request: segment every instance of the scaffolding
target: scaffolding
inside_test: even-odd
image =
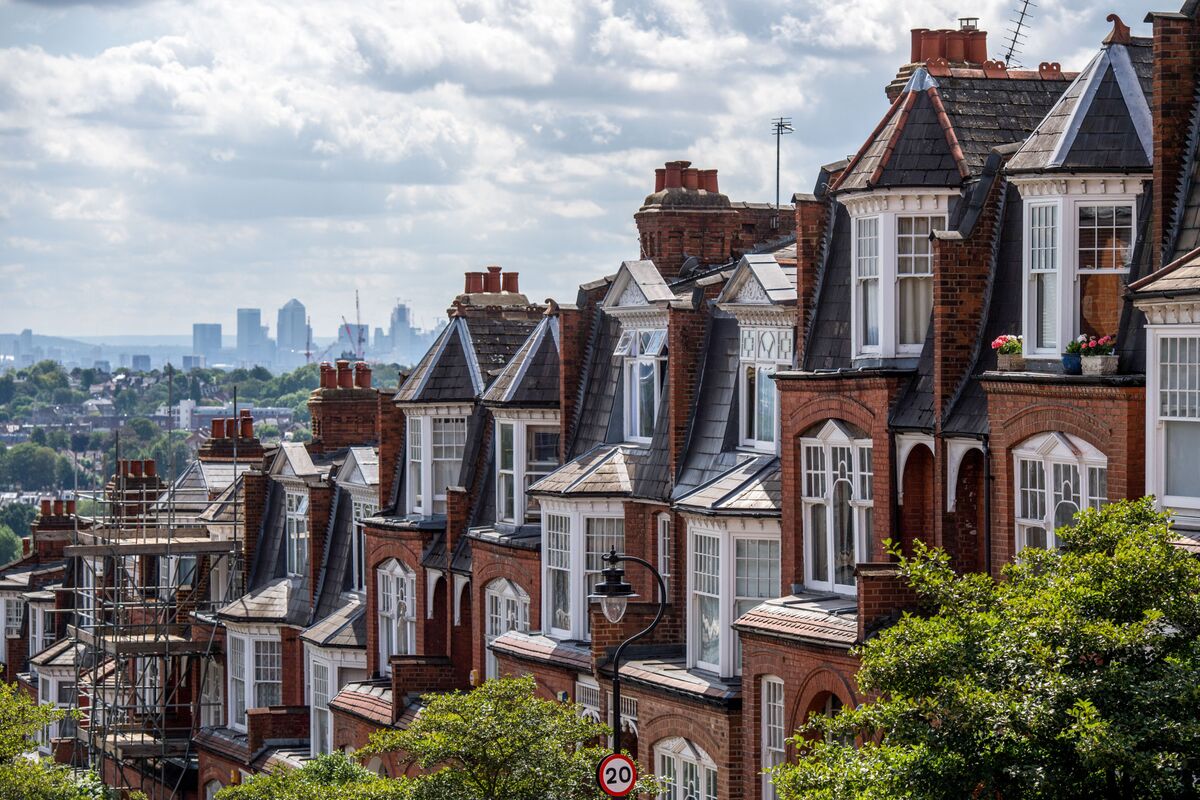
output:
[[[152,800],[183,797],[187,775],[197,769],[194,732],[213,715],[207,682],[217,652],[215,610],[233,600],[240,589],[240,533],[238,527],[238,481],[247,464],[238,463],[235,443],[232,481],[215,502],[233,507],[233,536],[216,538],[194,510],[178,512],[173,463],[166,483],[159,479],[153,461],[121,461],[118,441],[116,468],[102,493],[94,493],[96,512],[86,530],[77,525],[64,554],[74,562],[74,618],[66,633],[81,645],[75,667],[75,684],[81,718],[75,728],[73,763],[93,768],[113,788],[142,791]],[[210,583],[218,571],[227,576],[223,588]]]

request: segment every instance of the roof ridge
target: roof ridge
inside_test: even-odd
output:
[[[875,128],[866,139],[830,188],[829,192],[836,192],[849,174],[851,174],[875,140],[897,111],[906,93],[901,92],[891,104]]]
[[[943,103],[936,83],[925,90],[933,105],[939,122],[942,128],[944,137],[958,168],[960,176],[965,179],[970,176],[970,170],[952,123]]]

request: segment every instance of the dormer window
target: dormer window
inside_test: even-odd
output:
[[[933,250],[931,234],[946,227],[945,213],[948,197],[943,195],[911,196],[886,194],[854,197],[845,200],[853,221],[851,241],[852,287],[852,343],[855,356],[887,358],[917,356],[923,348],[932,312],[933,290]]]
[[[519,420],[498,420],[496,457],[497,481],[497,521],[513,524],[533,523],[540,520],[540,510],[536,499],[527,494],[529,486],[546,476],[559,465],[559,429],[557,425]]]
[[[287,491],[285,495],[286,547],[287,573],[293,576],[302,576],[307,573],[309,532],[308,525],[308,494],[301,492]]]
[[[626,328],[622,333],[614,350],[614,356],[623,360],[625,437],[627,441],[648,444],[652,438],[666,373],[666,330],[661,328],[647,329]]]
[[[741,441],[743,446],[775,452],[778,431],[778,412],[776,388],[772,377],[777,370],[791,364],[794,334],[791,328],[767,328],[743,327],[740,337],[740,393],[739,397]]]
[[[1097,179],[1060,181],[1022,181],[1024,200],[1025,337],[1027,357],[1057,358],[1071,340],[1081,335],[1098,336],[1116,334],[1120,319],[1123,286],[1128,274],[1136,236],[1136,192],[1140,191],[1140,182],[1113,181],[1122,193],[1112,194],[1110,183]]]
[[[407,420],[407,513],[421,516],[444,515],[446,510],[447,487],[457,483],[466,441],[467,420],[465,414],[410,415]]]

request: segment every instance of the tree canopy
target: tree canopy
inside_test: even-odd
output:
[[[47,705],[38,705],[15,684],[0,683],[0,800],[101,800],[110,794],[94,773],[79,772],[45,759],[33,758],[28,755],[36,750],[36,737],[45,726],[63,718],[67,713]]]
[[[800,761],[776,768],[775,779],[782,800],[909,799],[1069,800],[1073,798],[1195,798],[1200,760],[1200,562],[1174,544],[1167,518],[1146,499],[1081,512],[1074,527],[1060,530],[1061,550],[1025,550],[999,582],[980,574],[956,575],[945,552],[921,548],[899,563],[925,605],[921,612],[907,615],[861,647],[860,687],[874,699],[831,719],[817,718],[795,739]]]

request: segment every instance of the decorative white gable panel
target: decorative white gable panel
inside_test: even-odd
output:
[[[621,307],[640,306],[648,305],[648,300],[636,283],[630,279],[618,298],[617,302],[617,306]]]
[[[773,303],[763,288],[760,282],[751,275],[749,275],[738,290],[734,297],[732,302],[739,304],[769,305]]]
[[[760,361],[791,362],[794,345],[794,330],[790,328],[774,327],[742,327],[740,333],[740,358],[745,361]]]

